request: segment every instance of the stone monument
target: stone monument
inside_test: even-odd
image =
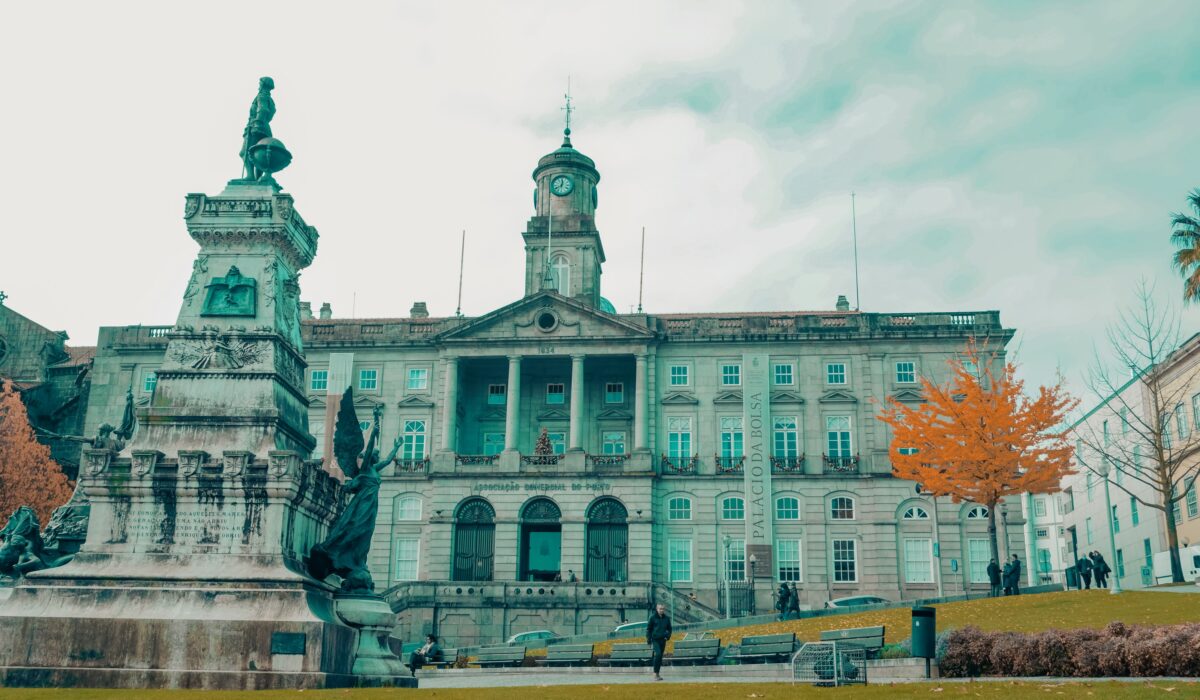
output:
[[[340,509],[342,486],[309,456],[316,442],[308,430],[299,316],[299,272],[312,262],[319,238],[272,176],[292,158],[270,131],[273,80],[264,77],[243,138],[244,173],[217,195],[188,194],[183,212],[187,231],[199,246],[151,403],[137,411],[138,428],[128,445],[106,436],[85,449],[78,487],[91,505],[86,539],[69,564],[28,574],[13,587],[0,590],[0,685],[120,687],[287,688],[414,683],[392,678],[386,663],[370,679],[354,673],[358,632],[335,612],[336,585],[312,577],[302,561],[323,538]]]

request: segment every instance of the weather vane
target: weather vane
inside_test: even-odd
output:
[[[564,95],[565,101],[565,106],[560,109],[565,112],[565,124],[564,135],[569,136],[571,132],[570,130],[571,114],[575,109],[571,103],[572,98],[570,94],[570,76],[568,76],[568,81],[567,90]]]

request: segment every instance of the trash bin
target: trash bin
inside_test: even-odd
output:
[[[936,654],[936,610],[932,607],[919,606],[912,608],[911,652],[913,657],[934,658]]]

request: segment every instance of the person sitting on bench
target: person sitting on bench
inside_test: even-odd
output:
[[[442,652],[438,645],[436,636],[431,634],[426,637],[426,643],[421,647],[410,654],[409,667],[414,677],[416,672],[424,665],[428,663],[437,661]]]

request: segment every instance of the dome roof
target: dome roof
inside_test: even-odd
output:
[[[614,306],[607,298],[601,297],[599,306],[600,310],[615,315],[617,312]]]
[[[565,129],[563,143],[558,149],[540,158],[532,176],[535,180],[542,171],[551,167],[564,165],[586,171],[593,175],[597,183],[600,177],[593,160],[575,149],[570,142],[570,129]]]

